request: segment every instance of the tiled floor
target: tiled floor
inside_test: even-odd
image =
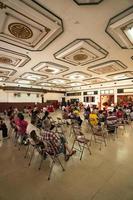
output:
[[[93,143],[91,147],[92,153],[91,157],[88,152],[89,151],[85,151],[82,161],[79,160],[79,154],[78,152],[67,162],[64,161],[63,156],[61,159],[65,167],[66,171],[63,173],[59,165],[55,165],[50,182],[47,179],[50,161],[45,159],[42,168],[39,172],[38,168],[38,164],[40,158],[37,152],[34,158],[30,167],[28,167],[28,159],[24,159],[25,147],[24,147],[19,151],[14,145],[10,138],[7,142],[1,143],[0,154],[0,200],[56,200],[54,199],[62,200],[60,199],[67,200],[133,200],[133,128],[127,124],[126,128],[126,132],[122,134],[123,130],[119,130],[118,138],[114,141],[112,140],[108,141],[107,147],[103,146],[101,151],[99,151],[99,146]],[[89,138],[89,134],[87,133],[86,122],[84,122],[83,127]],[[70,145],[73,139],[68,137]],[[29,126],[29,130],[35,127]],[[66,135],[69,135],[67,128]]]

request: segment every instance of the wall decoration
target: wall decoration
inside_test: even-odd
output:
[[[114,105],[114,95],[101,95],[100,99],[101,109],[103,109],[103,107],[107,107],[112,105],[113,103]]]
[[[127,107],[128,104],[132,104],[133,102],[133,95],[118,95],[117,98],[117,102],[118,106],[121,106],[126,105]]]

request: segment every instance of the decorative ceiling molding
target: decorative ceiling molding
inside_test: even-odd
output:
[[[62,85],[62,87],[65,87],[63,86],[69,82],[69,80],[60,78],[52,78],[54,79],[50,79],[46,82],[51,83],[57,85]]]
[[[133,6],[132,6],[118,14],[112,18],[110,19],[105,31],[121,48],[126,49],[132,49],[133,47]],[[129,38],[128,36],[128,32],[132,27],[132,34],[129,35]]]
[[[131,78],[133,78],[133,71],[124,71],[126,72],[119,73],[108,75],[109,78],[113,80],[125,80]]]
[[[31,80],[29,80],[22,78],[18,78],[13,81],[16,83],[24,85],[22,84],[27,85],[35,84],[35,81]]]
[[[13,76],[17,71],[13,69],[2,67],[0,65],[0,76],[7,76],[5,77]]]
[[[81,86],[85,84],[83,82],[79,82],[75,81],[77,82],[72,82],[65,85],[68,87],[70,87]]]
[[[31,81],[29,80],[33,81],[37,81],[35,82],[40,81],[41,81],[47,78],[48,78],[48,76],[34,73],[28,72],[25,73],[20,76],[23,80],[24,79]]]
[[[127,69],[127,66],[126,66],[121,62],[117,60],[113,60],[109,61],[102,63],[89,67],[88,68],[89,71],[100,75],[105,74],[113,73],[119,71],[121,71]]]
[[[7,0],[6,3],[5,8],[1,10],[0,15],[1,20],[0,27],[0,41],[13,45],[26,49],[33,51],[38,51],[42,50],[48,45],[57,37],[63,32],[63,29],[62,20],[47,9],[45,8],[36,1],[35,0],[29,1],[25,0],[21,0],[17,1]],[[3,1],[5,0],[0,0]]]
[[[85,80],[91,77],[92,75],[85,73],[81,71],[76,71],[72,72],[63,76],[63,77],[72,81],[78,81],[76,80],[82,81],[80,80]]]
[[[87,83],[90,84],[96,84],[100,83],[107,82],[107,79],[97,77],[95,78],[94,78],[86,80]]]
[[[3,82],[7,80],[8,78],[9,77],[0,76],[0,82]]]
[[[13,67],[11,66],[16,67],[22,67],[32,59],[28,56],[24,54],[23,54],[13,51],[6,49],[0,47],[0,64],[7,66],[7,65]]]
[[[54,86],[56,85],[51,83],[45,82],[39,82],[38,85],[40,86],[44,86],[49,87]]]
[[[108,55],[108,52],[104,49],[101,47],[96,43],[90,39],[77,39],[75,40],[66,46],[55,53],[54,56],[57,60],[60,60],[73,65],[78,66],[76,65],[80,65],[82,66],[87,64],[90,63],[100,60],[104,58]]]
[[[84,5],[96,5],[102,2],[104,0],[73,0],[74,2],[80,6],[81,4],[81,6]]]
[[[39,63],[31,69],[34,71],[35,71],[46,74],[51,75],[56,75],[64,72],[68,70],[69,70],[69,68],[52,62],[41,62]]]

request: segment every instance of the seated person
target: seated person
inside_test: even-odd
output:
[[[80,127],[82,123],[82,119],[81,119],[79,110],[76,108],[75,108],[73,112],[74,117],[75,121],[76,119],[79,125]]]
[[[38,151],[38,152],[42,154],[43,152],[44,147],[44,143],[42,142],[41,138],[38,137],[35,130],[33,130],[30,132],[30,136],[31,137],[27,138],[27,144],[29,141],[32,146],[36,146]]]
[[[133,120],[133,108],[130,113],[130,116],[132,122]]]
[[[44,131],[43,136],[44,143],[45,141],[49,141],[47,142],[51,143],[53,148],[51,148],[52,147],[48,147],[48,152],[51,156],[54,152],[53,153],[53,149],[54,147],[54,149],[56,152],[57,153],[63,153],[65,158],[65,161],[68,161],[70,157],[71,156],[77,152],[75,150],[71,150],[68,146],[66,139],[65,140],[64,136],[60,136],[56,135],[57,134],[51,131]],[[66,153],[68,150],[68,154]]]
[[[116,114],[118,119],[122,119],[124,114],[125,113],[121,110],[123,109],[119,109]]]
[[[93,111],[92,111],[89,116],[89,120],[91,125],[93,126],[97,126],[98,124],[98,115]]]
[[[2,135],[3,139],[9,138],[8,137],[8,130],[6,125],[3,119],[1,117],[0,120],[0,130],[2,131]]]
[[[50,112],[46,111],[44,117],[42,119],[42,128],[45,130],[51,130],[55,127],[54,126],[51,122],[49,118],[49,113]]]
[[[116,128],[117,122],[117,117],[112,113],[114,112],[109,111],[106,121],[108,133],[114,133]]]
[[[17,128],[16,137],[19,137],[20,135],[21,141],[21,142],[25,139],[27,134],[27,129],[28,123],[25,119],[24,121],[24,115],[22,113],[18,113],[18,118],[15,120],[16,130]]]
[[[99,110],[98,116],[99,122],[100,124],[105,122],[105,115],[104,115],[102,110]]]

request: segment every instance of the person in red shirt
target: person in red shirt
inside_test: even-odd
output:
[[[119,109],[116,114],[117,116],[117,118],[123,118],[124,112],[123,113],[122,109]]]
[[[24,121],[24,116],[21,112],[20,114],[19,112],[18,117],[15,121],[15,123],[17,131],[16,137],[19,138],[20,136],[21,143],[24,139],[25,138],[26,138],[27,133],[27,129],[28,123],[25,119]]]

